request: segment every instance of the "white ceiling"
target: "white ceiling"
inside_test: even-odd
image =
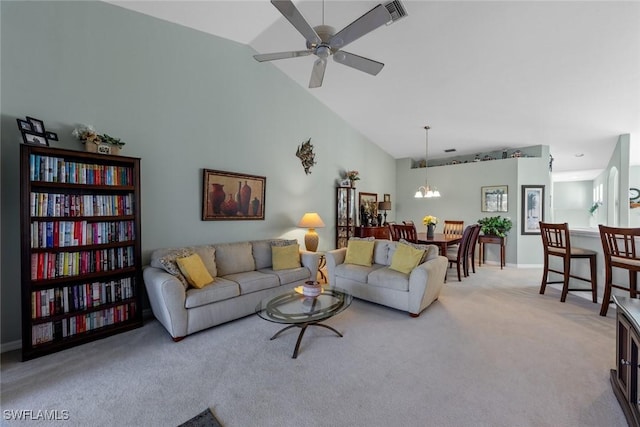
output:
[[[429,124],[429,158],[448,157],[444,149],[455,148],[459,155],[542,144],[550,146],[558,179],[590,179],[607,165],[619,134],[632,133],[632,164],[640,164],[640,148],[633,138],[640,133],[640,2],[421,1],[403,0],[408,16],[390,25],[381,27],[349,45],[345,50],[386,63],[381,73],[374,77],[329,60],[322,88],[308,91],[395,158],[424,157],[425,140],[424,125]],[[109,1],[117,5],[251,46],[257,53],[265,53],[306,49],[304,39],[267,0],[253,1]],[[384,0],[378,1],[347,1],[327,0],[324,7],[325,23],[339,30]],[[308,56],[258,64],[263,67],[276,66],[306,89],[315,57]],[[322,1],[293,1],[312,26],[322,24]]]

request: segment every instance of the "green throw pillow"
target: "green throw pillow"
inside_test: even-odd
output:
[[[425,252],[424,250],[414,248],[408,245],[399,243],[393,256],[391,264],[389,268],[408,275],[420,262]]]
[[[375,241],[371,240],[367,241],[363,240],[349,240],[344,264],[354,264],[368,267],[372,265],[374,248]]]
[[[272,246],[272,267],[274,271],[297,268],[301,267],[300,261],[299,248],[299,244],[292,244],[294,245],[280,246]]]

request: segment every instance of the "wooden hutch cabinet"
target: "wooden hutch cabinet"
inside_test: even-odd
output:
[[[336,248],[340,248],[347,247],[349,238],[355,236],[355,229],[357,217],[356,194],[356,189],[349,187],[337,187],[336,198]]]
[[[613,298],[617,306],[616,323],[616,369],[611,370],[611,382],[613,390],[621,406],[630,426],[640,426],[640,402],[638,392],[640,383],[638,350],[640,346],[640,300],[627,297],[615,296]]]
[[[140,158],[98,154],[21,144],[21,270],[22,304],[22,359],[27,360],[138,327],[142,326],[143,285],[141,271]]]
[[[355,232],[355,236],[364,238],[367,237],[373,237],[377,239],[385,239],[389,240],[391,239],[388,226],[369,226],[365,227],[359,226],[361,227],[356,227]]]

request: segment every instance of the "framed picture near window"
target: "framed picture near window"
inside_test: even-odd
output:
[[[540,234],[539,222],[544,220],[544,193],[545,185],[524,185],[521,187],[522,191],[522,202],[521,235],[531,235]]]
[[[206,221],[217,220],[265,220],[265,199],[266,177],[245,174],[204,169],[203,176],[202,220]]]
[[[508,186],[504,185],[505,186],[485,186],[481,187],[481,212],[508,212]]]
[[[386,192],[383,197],[383,201],[386,202],[391,202],[391,198],[390,194],[386,194]]]

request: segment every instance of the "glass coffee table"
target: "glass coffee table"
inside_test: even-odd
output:
[[[344,336],[340,332],[333,328],[320,322],[327,320],[349,307],[352,301],[352,296],[344,290],[333,288],[323,288],[321,293],[315,297],[310,297],[302,295],[302,286],[286,293],[273,297],[266,298],[260,302],[256,308],[256,312],[260,318],[273,322],[288,325],[272,336],[271,341],[287,330],[296,327],[301,329],[296,344],[292,357],[297,358],[302,338],[308,326],[318,326],[326,328],[332,331],[340,337]]]

